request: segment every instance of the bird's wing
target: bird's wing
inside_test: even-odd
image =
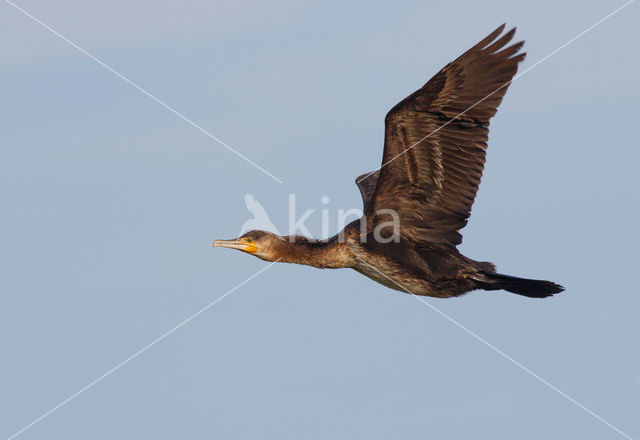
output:
[[[375,190],[377,183],[379,175],[379,170],[377,170],[372,172],[361,175],[356,178],[356,183],[361,193],[363,201],[363,211],[366,212],[371,199]]]
[[[487,146],[489,120],[496,112],[517,69],[518,63],[524,59],[525,53],[519,52],[525,42],[520,42],[507,47],[515,32],[515,28],[500,37],[504,29],[502,25],[456,60],[448,64],[421,88],[392,108],[385,118],[385,141],[382,165],[374,192],[364,213],[376,223],[375,213],[382,209],[393,209],[399,214],[401,235],[417,243],[434,243],[457,245],[463,240],[458,231],[466,225],[482,174]]]

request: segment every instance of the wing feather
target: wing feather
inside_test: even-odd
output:
[[[377,183],[379,174],[379,170],[364,174],[356,178],[356,183],[361,193],[363,201],[363,211],[366,211],[375,190]]]
[[[506,25],[502,25],[454,61],[448,64],[422,87],[391,109],[385,120],[385,143],[382,166],[373,179],[357,180],[362,193],[367,217],[373,218],[372,225],[389,219],[375,217],[380,209],[393,209],[400,215],[401,235],[415,242],[457,245],[463,240],[459,230],[465,226],[482,176],[487,145],[489,121],[495,114],[525,54],[521,52],[524,41],[507,46],[515,34],[515,28],[501,35]]]

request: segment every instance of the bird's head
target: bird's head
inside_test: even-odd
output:
[[[264,260],[270,261],[274,261],[279,258],[278,251],[284,244],[286,247],[286,239],[270,232],[255,230],[246,233],[240,237],[232,240],[217,240],[213,242],[212,246],[217,247],[225,247],[239,250],[256,256]]]

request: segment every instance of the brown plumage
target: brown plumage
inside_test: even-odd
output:
[[[392,108],[385,118],[385,143],[381,169],[355,179],[363,198],[364,214],[361,219],[350,224],[338,235],[326,241],[317,241],[300,237],[282,237],[263,231],[253,231],[235,240],[214,242],[214,246],[232,247],[251,253],[265,260],[304,264],[322,268],[352,268],[388,287],[416,294],[438,297],[458,296],[474,289],[495,290],[502,289],[528,297],[547,297],[564,289],[551,281],[530,280],[497,274],[492,263],[474,261],[460,254],[456,247],[462,240],[460,230],[466,225],[483,172],[490,120],[495,114],[525,54],[521,51],[524,41],[507,46],[513,37],[515,28],[501,36],[504,29],[502,25],[454,61],[448,64],[422,87]]]

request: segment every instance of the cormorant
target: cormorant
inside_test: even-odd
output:
[[[390,288],[415,294],[436,297],[454,297],[475,289],[504,290],[529,297],[542,298],[562,291],[564,287],[549,281],[526,279],[499,274],[492,263],[475,261],[462,255],[456,247],[462,240],[460,230],[466,225],[482,175],[487,145],[490,118],[494,116],[525,54],[521,51],[524,41],[507,46],[515,32],[515,28],[501,36],[504,24],[441,70],[422,87],[392,108],[385,117],[385,140],[381,169],[356,178],[364,203],[364,217],[349,224],[336,236],[323,241],[294,236],[280,236],[266,231],[251,231],[234,240],[217,240],[212,245],[238,249],[268,261],[278,261],[308,265],[320,268],[351,268]]]

